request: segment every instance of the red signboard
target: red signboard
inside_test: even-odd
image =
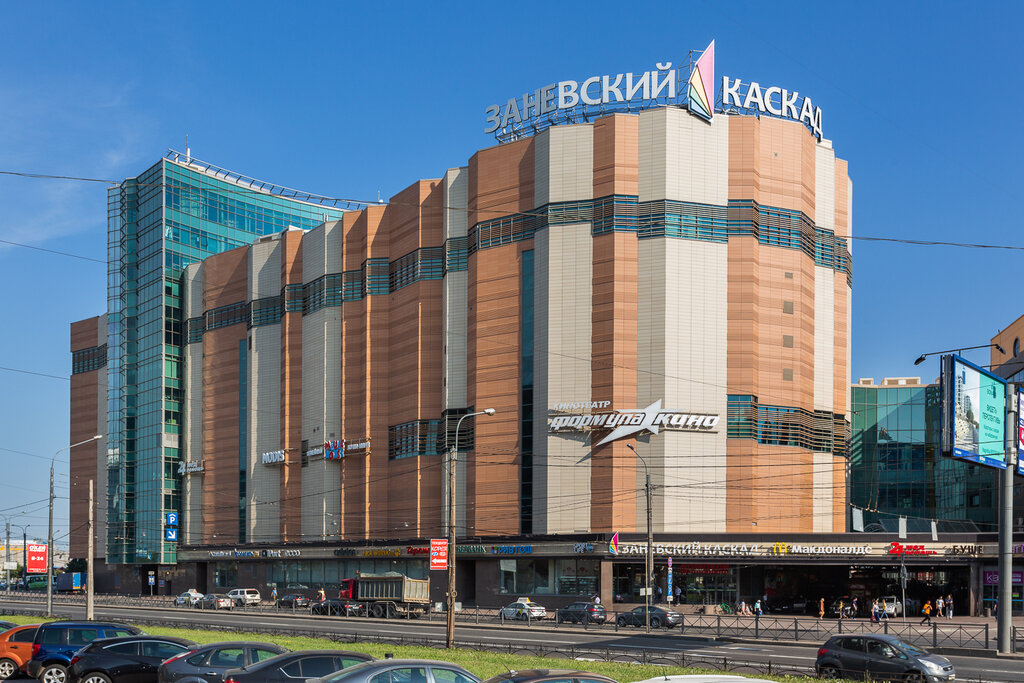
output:
[[[45,574],[47,571],[47,544],[28,544],[26,572],[36,574]]]
[[[430,544],[430,570],[443,570],[447,569],[448,563],[448,541],[445,539],[431,539]]]

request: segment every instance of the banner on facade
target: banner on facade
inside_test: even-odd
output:
[[[431,539],[430,544],[430,570],[446,570],[448,566],[448,543],[446,539]]]

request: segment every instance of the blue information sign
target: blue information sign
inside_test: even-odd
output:
[[[178,542],[178,528],[165,528],[165,541]]]
[[[165,512],[166,526],[178,526],[178,512]]]

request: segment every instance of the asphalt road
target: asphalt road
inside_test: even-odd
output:
[[[741,673],[767,673],[769,661],[773,673],[799,673],[812,671],[818,645],[790,645],[759,641],[755,643],[733,643],[682,637],[668,632],[648,635],[637,631],[599,632],[578,629],[507,626],[492,622],[488,624],[456,624],[455,641],[465,646],[533,652],[560,650],[591,650],[574,653],[581,658],[637,660],[644,649],[646,658],[653,662],[678,663],[681,656],[690,664],[698,665],[703,661],[711,668],[722,669],[723,662],[728,662],[728,669]],[[347,618],[249,612],[242,610],[217,612],[180,608],[131,608],[96,605],[96,617],[141,622],[158,622],[185,627],[213,626],[221,628],[285,631],[294,630],[324,634],[335,638],[368,639],[381,637],[443,644],[446,626],[442,620],[376,620],[357,617]],[[1024,683],[1024,659],[947,655],[955,665],[958,679],[1004,683]],[[39,604],[0,600],[0,609],[41,611]],[[58,613],[84,619],[84,606],[54,605]]]

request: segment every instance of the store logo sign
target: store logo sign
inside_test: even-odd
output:
[[[619,534],[620,533],[616,532],[611,539],[609,543],[609,552],[614,555],[617,555],[619,552]]]
[[[192,474],[204,472],[204,466],[203,461],[179,461],[178,468],[178,474],[182,476]]]
[[[285,463],[285,450],[278,450],[272,452],[262,453],[262,464],[267,465]]]
[[[609,412],[588,414],[582,413],[571,413],[552,417],[549,426],[549,432],[570,431],[581,431],[607,429],[611,430],[596,446],[600,446],[610,442],[644,432],[658,435],[661,429],[683,431],[711,432],[720,420],[719,416],[714,414],[692,414],[662,409],[662,400],[660,399],[643,409],[622,409]],[[563,406],[579,404],[557,404],[552,411],[558,411]],[[594,404],[607,402],[589,402]]]
[[[889,547],[888,554],[893,555],[935,555],[939,553],[934,550],[927,550],[924,545],[902,544],[898,542],[892,542]]]
[[[692,69],[689,80],[688,102],[690,111],[710,121],[713,115],[714,103],[714,41],[712,41]]]

